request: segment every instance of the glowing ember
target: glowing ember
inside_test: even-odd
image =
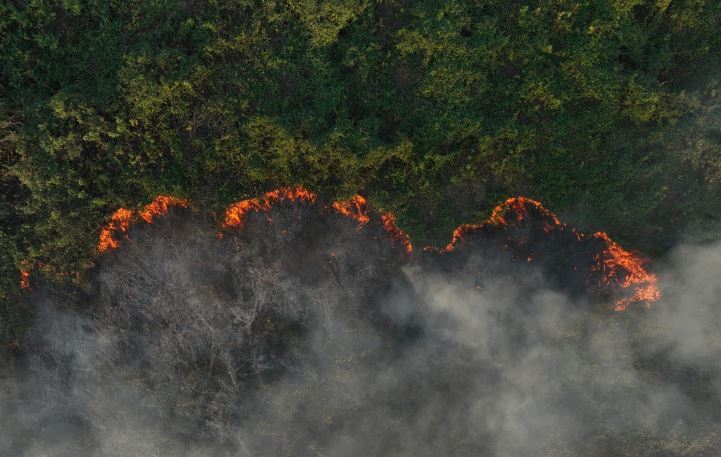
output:
[[[299,186],[294,188],[282,188],[269,192],[258,198],[248,199],[240,201],[230,206],[225,213],[225,219],[221,226],[224,229],[242,229],[245,224],[245,217],[250,212],[262,212],[269,211],[273,204],[286,200],[289,201],[301,201],[309,203],[315,203],[317,195]]]
[[[631,290],[630,295],[616,301],[614,310],[619,311],[625,310],[629,304],[639,302],[653,302],[660,298],[660,291],[657,286],[657,275],[647,272],[643,266],[644,260],[637,255],[624,249],[603,232],[597,232],[592,237],[604,241],[606,248],[594,258],[598,264],[593,268],[601,273],[601,281],[603,285],[614,285],[622,289]]]
[[[452,235],[451,240],[447,246],[443,250],[443,252],[449,252],[453,251],[458,244],[463,241],[467,233],[468,233],[480,230],[483,228],[483,224],[463,224],[455,229]],[[434,250],[434,247],[428,247],[424,250]]]
[[[491,217],[485,223],[499,225],[508,225],[507,217],[512,216],[516,223],[522,223],[528,216],[529,212],[529,208],[532,208],[536,214],[540,215],[544,222],[544,232],[549,233],[555,228],[563,228],[564,226],[556,216],[548,210],[539,202],[525,197],[519,196],[520,197],[509,198],[501,204],[495,207],[491,214]]]
[[[463,224],[454,231],[450,242],[440,253],[451,253],[471,235],[481,238],[494,233],[500,233],[504,244],[501,248],[512,250],[514,259],[524,259],[530,263],[536,258],[532,254],[536,246],[527,239],[528,229],[532,231],[534,226],[548,237],[563,237],[567,243],[589,246],[587,243],[592,240],[602,241],[602,247],[593,258],[595,264],[586,273],[586,278],[595,281],[596,274],[600,275],[600,285],[606,288],[612,288],[626,291],[625,296],[614,303],[614,310],[623,311],[632,303],[657,301],[660,297],[656,276],[644,269],[644,260],[639,256],[626,250],[609,238],[607,234],[599,232],[590,237],[586,237],[574,229],[563,224],[557,217],[538,202],[524,197],[511,198],[494,208],[489,219],[479,224]],[[572,271],[578,271],[577,265],[572,265]],[[434,252],[433,248],[426,249]]]
[[[623,311],[632,303],[657,301],[660,297],[656,276],[645,269],[643,259],[638,255],[625,250],[602,232],[587,237],[566,225],[538,202],[524,197],[508,198],[494,209],[488,219],[482,223],[461,225],[454,231],[450,243],[442,250],[430,247],[424,249],[430,255],[455,256],[457,248],[471,240],[468,253],[474,253],[474,243],[489,244],[510,253],[512,260],[528,263],[537,262],[554,265],[553,270],[561,287],[568,283],[597,285],[605,289],[620,290],[625,294],[613,304],[616,311]],[[159,216],[167,213],[171,207],[188,207],[189,203],[182,199],[161,195],[137,212],[122,208],[116,211],[101,232],[98,247],[99,252],[117,248],[121,240],[127,238],[130,225],[138,219],[150,224]],[[403,246],[406,253],[411,254],[414,249],[407,234],[397,227],[392,213],[380,214],[371,210],[364,196],[356,195],[349,200],[337,202],[320,209],[334,211],[357,222],[359,227],[380,229],[381,224],[393,246]],[[247,216],[251,212],[269,212],[274,205],[283,202],[315,203],[318,196],[302,187],[276,189],[259,197],[240,201],[227,208],[222,226],[223,230],[244,228]],[[20,281],[21,287],[29,288],[29,269],[23,269]],[[587,260],[570,260],[579,253]]]
[[[188,207],[188,203],[186,200],[170,196],[159,195],[149,204],[144,207],[139,213],[140,218],[148,223],[152,223],[155,216],[164,215],[168,213],[170,207]]]
[[[127,239],[127,233],[131,224],[135,221],[137,216],[147,223],[152,223],[154,218],[158,216],[166,215],[171,207],[188,207],[189,203],[185,200],[169,196],[159,195],[150,203],[142,208],[137,214],[132,211],[125,208],[121,208],[116,211],[111,216],[109,221],[101,231],[97,249],[99,253],[118,248],[121,239]]]
[[[392,213],[388,212],[381,215],[384,228],[393,242],[403,245],[408,254],[412,254],[413,248],[409,237],[406,233],[396,226],[395,219]]]
[[[98,252],[102,253],[110,249],[115,249],[119,247],[118,237],[127,238],[127,232],[130,224],[133,219],[133,212],[124,208],[120,208],[111,216],[110,220],[102,230],[100,234],[98,246]]]
[[[454,231],[450,242],[443,250],[443,252],[450,252],[454,250],[457,244],[464,240],[467,234],[480,231],[491,228],[506,230],[511,225],[517,225],[529,222],[529,212],[532,211],[534,215],[532,219],[535,221],[542,221],[543,225],[543,231],[548,234],[555,230],[565,230],[566,226],[552,213],[544,207],[540,202],[524,197],[514,197],[506,200],[494,208],[489,218],[485,221],[479,224],[464,224],[460,226]]]
[[[367,204],[366,199],[359,195],[355,195],[353,198],[347,201],[335,202],[331,206],[340,213],[344,215],[352,218],[359,222],[360,225],[367,223],[370,219],[367,213]]]
[[[29,277],[30,275],[30,271],[26,269],[25,269],[20,272],[20,278],[19,285],[21,289],[28,290],[30,289],[30,281]]]

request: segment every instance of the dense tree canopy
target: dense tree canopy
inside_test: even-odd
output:
[[[719,84],[721,61],[721,2],[714,0],[545,0],[535,1],[343,0],[338,2],[250,0],[12,0],[0,3],[0,254],[2,269],[1,300],[14,300],[22,262],[41,266],[38,273],[52,279],[90,266],[100,226],[118,206],[136,207],[159,193],[177,194],[213,210],[280,185],[304,184],[329,199],[361,192],[376,206],[392,210],[417,243],[445,243],[454,225],[481,219],[503,198],[521,193],[537,199],[579,226],[606,230],[617,238],[650,254],[663,252],[688,227],[714,224],[721,209],[721,122]]]

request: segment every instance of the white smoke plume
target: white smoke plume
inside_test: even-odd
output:
[[[323,213],[311,205],[288,204],[249,217],[244,231],[218,238],[215,229],[187,210],[135,231],[121,248],[102,259],[85,288],[69,298],[49,290],[37,293],[35,322],[24,344],[26,353],[13,374],[7,373],[0,380],[0,455],[30,457],[53,456],[447,456],[712,456],[721,453],[721,310],[721,243],[681,246],[670,255],[659,273],[664,298],[645,310],[641,304],[616,314],[590,296],[567,292],[538,267],[509,263],[497,253],[480,250],[452,268],[438,267],[436,260],[400,262],[381,227]]]

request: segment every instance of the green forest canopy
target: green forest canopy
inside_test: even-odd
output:
[[[393,211],[417,244],[447,242],[454,225],[483,219],[497,202],[520,193],[540,200],[566,221],[585,228],[608,231],[613,237],[649,254],[663,253],[687,227],[718,222],[721,205],[721,122],[719,84],[721,57],[721,1],[713,0],[392,1],[346,0],[332,2],[213,0],[206,2],[171,0],[12,0],[0,3],[0,257],[0,301],[15,303],[21,262],[42,263],[44,275],[81,271],[92,264],[99,227],[118,206],[137,207],[161,192],[181,196],[214,210],[281,185],[305,185],[328,200],[361,192],[375,206]]]

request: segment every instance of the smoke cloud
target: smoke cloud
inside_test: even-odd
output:
[[[721,243],[679,246],[658,270],[663,297],[649,309],[637,304],[620,313],[610,311],[598,294],[585,293],[571,274],[565,275],[551,262],[520,262],[492,244],[471,243],[459,254],[428,251],[406,261],[403,245],[390,240],[379,217],[362,220],[323,210],[309,202],[285,201],[245,216],[243,229],[223,233],[186,207],[153,222],[129,228],[121,247],[103,256],[83,288],[66,295],[48,288],[36,292],[36,316],[17,369],[0,377],[0,455],[27,456],[511,456],[712,456],[721,452],[721,374],[720,301]],[[529,241],[534,256],[560,260],[557,244]],[[571,265],[589,266],[568,253],[562,256]]]

